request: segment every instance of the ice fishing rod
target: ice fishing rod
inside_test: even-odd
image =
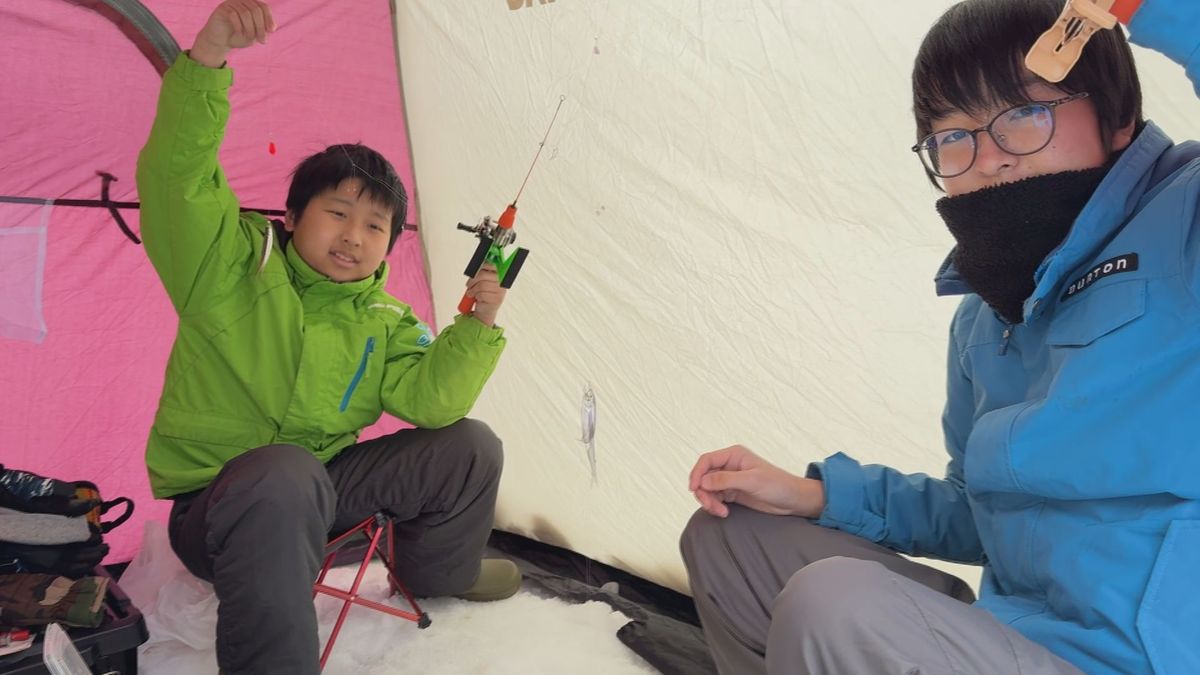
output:
[[[557,118],[566,97],[561,95],[558,104],[524,180],[515,198],[505,209],[499,218],[493,221],[489,215],[473,226],[458,222],[457,229],[473,233],[480,241],[464,272],[467,277],[474,277],[485,263],[494,265],[502,288],[511,288],[529,252],[526,248],[518,247],[509,254],[504,250],[515,242],[516,235],[514,229],[518,201],[525,188]],[[466,314],[473,311],[476,299],[464,293],[458,307],[459,313]]]

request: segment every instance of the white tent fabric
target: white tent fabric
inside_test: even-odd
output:
[[[924,32],[951,3],[947,0],[883,3],[872,0],[723,0],[615,2],[608,0],[439,0],[397,3],[398,45],[435,306],[444,324],[462,292],[462,270],[476,242],[453,226],[501,211],[513,198],[561,95],[567,100],[519,206],[518,241],[532,252],[501,314],[511,343],[473,415],[489,421],[505,441],[507,458],[496,526],[555,543],[678,589],[687,588],[676,539],[695,505],[686,489],[687,473],[699,453],[740,441],[792,471],[838,450],[908,471],[944,472],[940,426],[947,328],[957,300],[935,298],[932,277],[952,244],[932,205],[937,196],[909,149],[914,140],[909,83],[911,63]],[[1181,70],[1161,56],[1138,49],[1148,116],[1179,140],[1200,137],[1200,108]],[[581,395],[589,383],[596,393],[597,484],[593,485],[580,429]]]

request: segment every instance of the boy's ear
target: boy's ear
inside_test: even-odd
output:
[[[294,232],[297,221],[296,216],[294,211],[289,209],[285,212],[284,221],[284,227],[287,232]]]
[[[1136,122],[1131,122],[1130,124],[1113,132],[1110,138],[1110,145],[1112,152],[1116,152],[1126,149],[1132,141],[1135,132]]]

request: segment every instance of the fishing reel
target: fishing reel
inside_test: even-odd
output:
[[[493,221],[491,216],[485,216],[478,224],[471,226],[459,222],[456,229],[473,233],[482,240],[489,239],[498,246],[503,248],[514,242],[516,237],[515,231],[511,227],[507,228],[501,227],[498,221]]]
[[[519,247],[507,254],[504,250],[515,242],[516,236],[513,226],[515,224],[516,206],[514,204],[507,207],[499,219],[493,221],[490,216],[485,216],[478,224],[471,226],[459,222],[457,229],[474,234],[480,241],[464,272],[467,277],[474,277],[485,263],[494,265],[502,288],[511,288],[529,253],[527,249]],[[474,309],[474,298],[464,295],[458,307],[460,313],[466,314]]]

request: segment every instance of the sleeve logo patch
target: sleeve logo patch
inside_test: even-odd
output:
[[[422,334],[418,337],[417,342],[418,346],[426,347],[430,345],[434,339],[431,331],[427,325],[423,323],[418,323],[417,327],[422,330]]]

